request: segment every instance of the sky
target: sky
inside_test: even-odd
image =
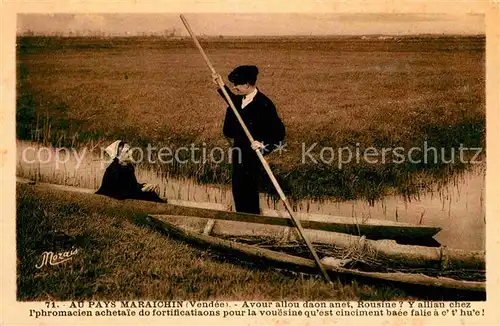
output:
[[[355,35],[378,34],[400,35],[417,34],[458,34],[473,35],[485,33],[484,14],[371,14],[349,13],[342,14],[298,13],[191,13],[185,15],[195,33],[199,35],[225,35],[230,36],[267,35],[271,36],[280,35]],[[175,28],[177,35],[188,35],[177,14],[173,13],[159,14],[80,14],[18,14],[17,29],[18,34],[24,33],[30,30],[37,34],[45,34],[62,33],[66,34],[87,31],[104,33],[108,35],[133,35],[161,33]]]

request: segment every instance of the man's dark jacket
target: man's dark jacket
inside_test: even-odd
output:
[[[233,94],[226,85],[226,89],[253,138],[261,142],[267,146],[264,154],[270,153],[285,137],[285,127],[278,115],[274,104],[269,98],[259,91],[257,93],[253,99],[245,108],[241,109],[243,97],[244,96]],[[248,139],[236,117],[229,106],[226,111],[226,115],[224,121],[223,132],[225,136],[234,139],[234,147],[240,147],[244,155],[248,150],[252,151]],[[218,93],[225,99],[221,90],[219,88]]]

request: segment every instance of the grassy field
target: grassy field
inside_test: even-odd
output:
[[[186,244],[167,234],[158,232],[145,223],[145,215],[126,209],[109,209],[111,202],[118,202],[110,198],[39,188],[18,183],[17,193],[17,298],[22,301],[42,300],[132,300],[136,299],[163,300],[173,299],[180,300],[351,300],[404,300],[413,299],[462,300],[465,295],[438,290],[396,286],[390,283],[377,283],[349,278],[333,278],[335,284],[327,285],[318,275],[300,274],[274,269],[262,264],[242,261],[239,257],[223,255],[206,247],[202,248]],[[47,265],[37,269],[44,251],[62,252],[76,249],[77,253],[71,260],[54,266]]]
[[[484,147],[485,127],[485,58],[483,37],[408,37],[398,40],[363,40],[356,38],[207,40],[202,43],[219,73],[224,76],[239,64],[255,64],[260,67],[259,88],[274,101],[287,128],[287,153],[269,156],[273,168],[288,194],[297,198],[331,196],[344,199],[363,198],[374,200],[388,193],[412,195],[433,182],[442,181],[467,167],[463,164],[415,164],[408,162],[400,164],[352,162],[339,169],[336,164],[301,162],[301,148],[317,143],[318,150],[323,146],[338,148],[346,146],[352,148],[423,147],[424,141],[437,148]],[[18,138],[39,140],[59,146],[83,146],[90,141],[124,139],[137,146],[147,145],[177,147],[192,144],[228,147],[221,130],[226,105],[215,91],[208,69],[190,40],[166,40],[158,38],[142,38],[114,39],[25,37],[18,39],[18,59],[17,128]],[[194,177],[201,182],[229,182],[229,164],[193,164],[180,166],[168,164],[160,167],[172,174]]]

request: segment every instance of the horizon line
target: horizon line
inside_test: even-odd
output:
[[[289,34],[275,35],[269,34],[253,35],[213,34],[208,35],[204,34],[197,35],[197,37],[203,37],[218,38],[222,37],[227,38],[239,38],[246,37],[250,38],[267,37],[273,37],[277,38],[282,37],[345,37],[382,36],[397,37],[420,36],[486,36],[486,33],[440,33],[423,33],[401,34],[385,34],[381,33],[359,34]],[[73,35],[68,35],[68,32],[38,33],[34,32],[32,35],[28,32],[16,33],[16,36],[29,36],[36,37],[40,36],[51,37],[126,37],[124,38],[133,37],[158,37],[168,39],[190,38],[190,35],[183,35],[167,36],[159,33],[141,34],[110,34],[106,35],[97,33],[95,30],[90,32],[95,34]]]

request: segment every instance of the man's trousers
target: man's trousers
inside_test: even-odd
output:
[[[260,214],[259,193],[259,189],[258,187],[261,176],[261,164],[257,156],[254,152],[245,151],[241,158],[233,154],[237,151],[233,151],[232,172],[232,189],[235,206],[237,212]]]

